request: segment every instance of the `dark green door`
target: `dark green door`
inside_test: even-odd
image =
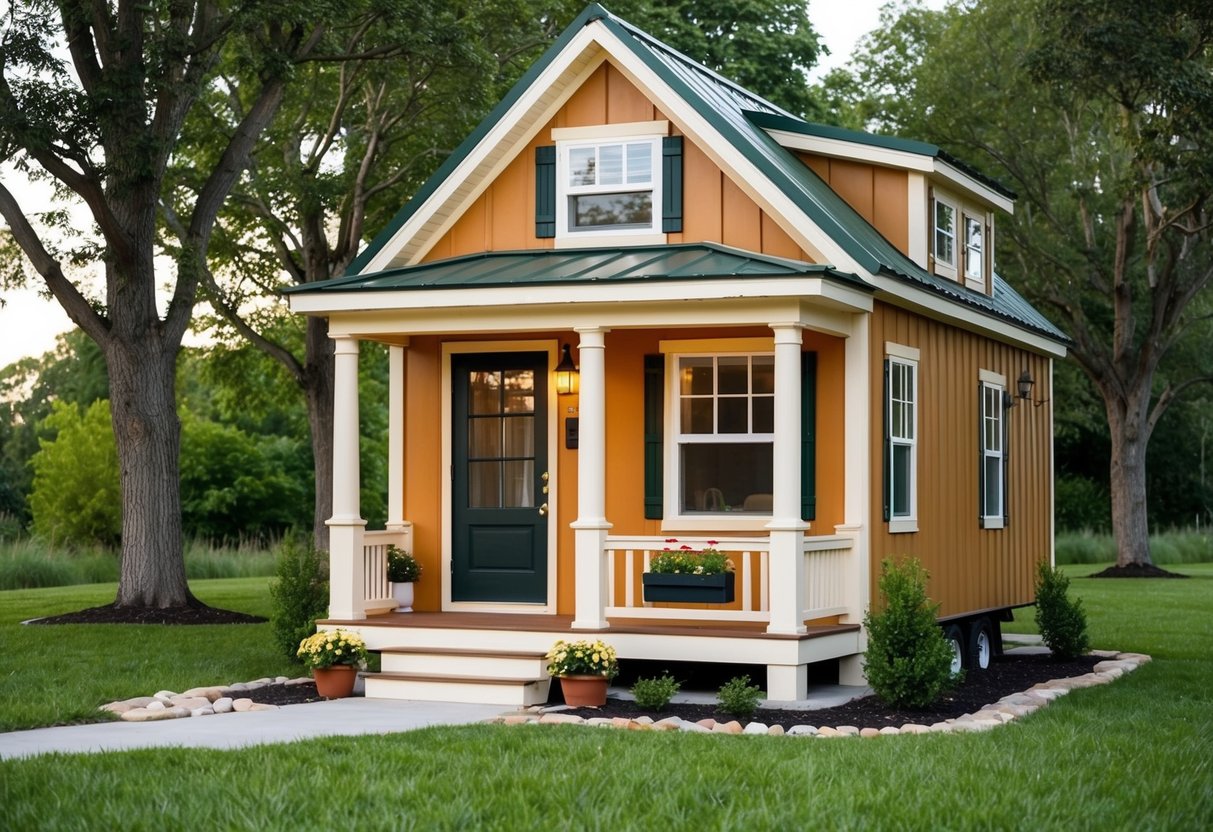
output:
[[[547,353],[458,354],[452,357],[453,425],[452,601],[460,602],[486,602],[545,603],[547,599],[547,361]]]

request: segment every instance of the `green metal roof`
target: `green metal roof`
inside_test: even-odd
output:
[[[756,121],[778,122],[785,129],[793,123],[810,130],[811,125],[710,70],[597,5],[588,5],[504,98],[351,265],[347,274],[357,274],[500,120],[584,26],[599,20],[618,40],[700,114],[820,228],[867,271],[901,280],[1063,343],[1069,339],[1000,278],[995,277],[992,297],[966,288],[961,284],[935,277],[902,253],[851,207],[792,152],[778,144]],[[345,277],[315,285],[337,289]],[[822,266],[836,277],[841,273]],[[411,271],[405,268],[380,274]],[[311,290],[308,286],[289,291]],[[921,142],[914,146],[933,147]]]
[[[478,288],[527,284],[576,284],[625,281],[662,281],[718,279],[741,277],[822,277],[870,292],[871,287],[859,279],[825,266],[739,250],[711,243],[635,247],[486,252],[382,271],[374,274],[349,276],[283,289],[288,294],[435,289]]]

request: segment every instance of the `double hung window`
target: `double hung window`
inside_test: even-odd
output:
[[[981,524],[983,528],[1003,528],[1006,502],[1005,490],[1006,472],[1005,387],[983,380],[980,385],[980,480]]]
[[[918,419],[917,360],[898,356],[889,356],[886,366],[886,480],[885,484],[886,516],[891,532],[916,531],[916,488]]]
[[[610,233],[646,234],[660,231],[661,202],[659,189],[661,152],[660,137],[630,140],[624,139],[596,142],[558,143],[558,181],[562,188],[558,197],[563,218],[559,228],[561,236]]]
[[[934,201],[933,212],[934,235],[932,252],[937,269],[952,271],[955,267],[956,229],[956,208],[951,204],[937,198]]]
[[[984,287],[985,246],[983,224],[981,219],[966,215],[964,219],[965,251],[965,266],[964,273],[967,281],[976,281]]]
[[[677,513],[683,515],[730,513],[770,515],[773,477],[774,417],[774,356],[770,354],[727,354],[723,355],[680,355],[675,358],[676,383],[673,390],[675,451],[678,476]]]

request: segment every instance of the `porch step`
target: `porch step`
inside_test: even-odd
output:
[[[381,672],[362,674],[365,681],[365,697],[370,698],[397,699],[519,706],[541,704],[547,701],[550,678],[545,673],[543,677],[525,678],[456,674]]]
[[[368,697],[524,706],[546,702],[550,683],[544,654],[532,651],[491,650],[447,647],[396,646],[381,648],[381,673],[364,675]]]

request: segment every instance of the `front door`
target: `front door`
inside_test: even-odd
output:
[[[546,603],[548,562],[547,353],[459,354],[452,356],[452,479],[452,602]]]

